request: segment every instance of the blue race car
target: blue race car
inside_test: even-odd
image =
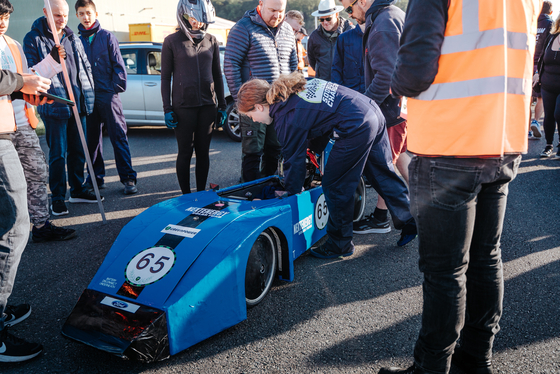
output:
[[[281,280],[292,281],[294,277],[294,260],[325,236],[328,217],[328,210],[320,183],[320,171],[309,161],[305,190],[300,194],[289,196],[283,194],[281,177],[275,176],[227,188],[184,195],[155,205],[133,219],[123,228],[93,279],[81,296],[62,329],[63,335],[118,356],[148,362],[162,360],[230,327],[247,318],[247,307],[255,306],[267,295],[276,274]],[[365,202],[365,187],[363,180],[355,195],[355,219],[362,218]]]

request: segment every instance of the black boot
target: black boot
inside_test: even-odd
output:
[[[493,373],[490,361],[479,361],[473,356],[467,353],[459,347],[457,347],[454,352],[452,356],[452,363],[460,369],[466,373],[471,374],[491,374]]]
[[[425,373],[421,369],[417,368],[415,364],[412,365],[412,366],[407,369],[397,368],[398,367],[383,368],[379,370],[378,374],[423,374]]]

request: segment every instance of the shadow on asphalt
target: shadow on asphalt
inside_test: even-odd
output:
[[[16,325],[17,334],[29,340],[43,340],[50,366],[47,371],[41,361],[33,360],[28,363],[1,365],[1,371],[66,373],[70,367],[73,372],[116,372],[136,373],[161,370],[181,371],[181,364],[202,360],[239,347],[254,348],[251,343],[284,334],[314,319],[322,320],[331,307],[343,306],[352,314],[352,303],[370,303],[374,307],[374,300],[404,291],[414,293],[421,297],[420,286],[423,279],[417,268],[417,244],[406,250],[395,250],[396,235],[371,237],[375,242],[348,259],[325,261],[305,255],[295,261],[295,281],[291,283],[276,281],[268,297],[258,306],[249,310],[246,320],[164,361],[150,365],[127,361],[62,337],[60,331],[65,319],[60,314],[68,315],[87,284],[82,280],[91,280],[118,234],[114,227],[123,227],[133,216],[112,219],[109,226],[96,222],[80,227],[80,236],[71,241],[71,246],[62,247],[57,243],[29,244],[22,261],[28,264],[41,264],[37,267],[21,266],[18,275],[18,279],[33,279],[33,282],[18,282],[18,302],[28,302],[22,296],[33,295],[34,317],[26,324]],[[559,311],[556,301],[560,284],[559,262],[555,261],[521,274],[507,281],[501,332],[496,337],[495,352],[560,337],[560,326],[557,322]],[[512,199],[508,203],[502,248],[505,263],[522,258],[533,253],[557,247],[559,242],[557,222],[546,225],[532,225],[545,217],[557,217],[558,207],[549,205],[545,198],[531,196],[525,191],[540,188],[557,194],[557,170],[542,170],[537,174],[532,172],[522,173],[510,186]],[[310,368],[343,368],[390,359],[411,363],[413,346],[420,326],[419,310],[401,311],[406,316],[386,328],[369,333],[358,333],[307,358]],[[162,176],[147,176],[139,185],[140,193],[123,199],[120,182],[111,182],[102,194],[117,207],[116,211],[145,208],[172,197],[177,191],[168,191],[161,181]],[[128,136],[136,138],[163,139],[165,146],[144,146],[142,157],[159,157],[177,152],[173,132],[158,128],[132,128]],[[389,301],[380,312],[379,305],[368,318],[386,318],[379,326],[387,326],[387,320],[395,306]],[[97,213],[97,204],[86,204],[72,210],[73,218]],[[174,167],[174,161],[166,161],[161,164],[140,165],[137,171],[142,172]],[[44,321],[57,321],[57,326],[43,326]],[[148,200],[136,197],[147,193],[154,194]],[[346,321],[326,321],[336,326]],[[226,137],[226,133],[218,132],[213,136]],[[52,341],[44,341],[44,335],[52,337]],[[309,330],[305,334],[320,334]],[[52,351],[63,347],[64,352]],[[54,298],[58,307],[52,308]]]

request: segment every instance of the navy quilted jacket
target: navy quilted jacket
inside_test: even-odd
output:
[[[237,93],[242,84],[251,78],[257,78],[272,82],[282,74],[288,74],[296,70],[298,62],[294,33],[290,25],[283,22],[278,26],[275,33],[266,24],[255,9],[245,13],[244,17],[235,24],[229,33],[224,59],[224,72],[226,76],[229,89],[234,99],[237,99]]]

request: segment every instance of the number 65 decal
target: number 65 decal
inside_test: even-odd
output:
[[[129,261],[125,271],[126,280],[130,283],[137,286],[143,286],[151,284],[161,279],[171,270],[174,265],[176,260],[174,251],[170,248],[161,246],[162,247],[153,247],[145,250],[139,253]]]
[[[328,221],[329,213],[327,205],[324,194],[321,194],[318,199],[315,205],[315,222],[317,229],[322,230],[326,227]]]

